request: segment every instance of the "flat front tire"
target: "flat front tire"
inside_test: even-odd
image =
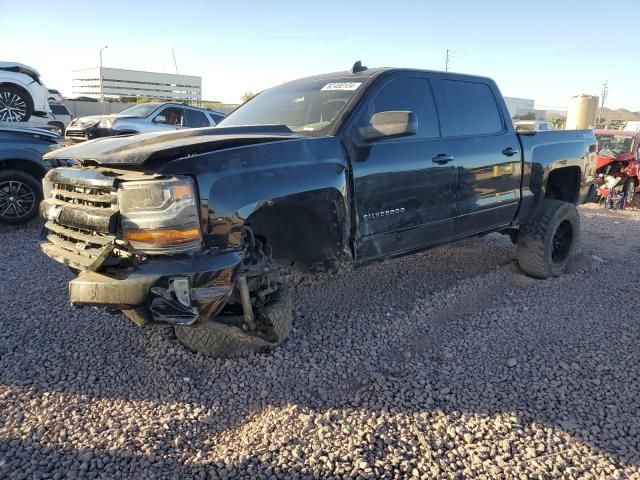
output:
[[[190,350],[214,357],[231,357],[242,356],[271,349],[280,344],[288,337],[292,327],[292,296],[288,288],[282,286],[272,297],[261,313],[272,324],[268,332],[252,332],[242,329],[243,320],[242,316],[222,316],[187,326],[175,326],[174,328],[177,339]]]
[[[547,199],[543,201],[541,209],[534,219],[521,227],[518,237],[517,252],[517,258],[520,268],[529,275],[539,278],[546,278],[558,276],[563,272],[576,250],[579,243],[580,231],[580,222],[577,208],[571,203],[558,200]]]

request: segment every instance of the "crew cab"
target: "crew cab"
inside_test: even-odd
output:
[[[604,200],[607,206],[622,208],[626,206],[640,206],[640,132],[634,131],[604,130],[594,130],[598,145],[596,161],[596,168],[598,188],[597,192],[599,197]]]
[[[214,126],[224,118],[226,114],[216,111],[175,103],[166,103],[148,102],[130,107],[117,114],[88,116],[79,118],[72,121],[67,128],[65,133],[67,141],[74,143],[109,136],[176,130],[187,128],[193,128]]]
[[[292,299],[277,266],[282,262],[334,269],[346,264],[360,265],[407,254],[468,237],[495,232],[507,233],[516,244],[518,263],[525,273],[540,278],[560,275],[576,250],[580,233],[577,207],[593,193],[595,138],[590,130],[515,133],[503,98],[494,82],[488,78],[440,72],[392,68],[367,69],[357,62],[351,70],[296,80],[264,91],[234,111],[215,128],[110,138],[67,148],[48,157],[78,161],[81,167],[53,169],[44,179],[46,197],[40,206],[45,223],[41,243],[42,252],[79,273],[70,283],[70,302],[77,306],[100,306],[122,311],[135,322],[172,324],[179,340],[193,350],[213,355],[233,355],[278,345],[291,330]]]

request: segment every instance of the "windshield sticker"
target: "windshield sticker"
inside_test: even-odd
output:
[[[323,91],[340,90],[352,91],[357,89],[362,83],[360,82],[341,82],[337,83],[329,83],[324,86],[321,90]]]

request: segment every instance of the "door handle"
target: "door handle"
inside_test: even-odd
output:
[[[519,151],[512,148],[513,147],[507,147],[509,148],[505,148],[502,152],[502,154],[509,157],[519,154]]]
[[[452,155],[442,153],[432,157],[432,161],[435,163],[442,165],[454,160],[456,158]]]

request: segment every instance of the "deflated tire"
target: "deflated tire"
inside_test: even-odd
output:
[[[290,333],[292,326],[292,297],[289,289],[281,286],[260,313],[269,325],[267,331],[250,332],[242,328],[243,320],[242,316],[221,316],[188,326],[174,326],[177,339],[190,350],[214,357],[223,357],[242,356],[254,352],[266,351],[282,343]]]

